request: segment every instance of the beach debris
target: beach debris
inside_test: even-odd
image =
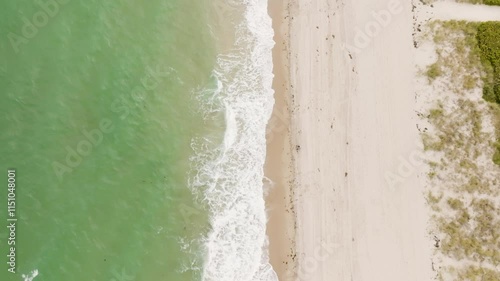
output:
[[[437,248],[439,248],[440,244],[440,239],[435,236],[434,237],[435,242],[434,246]]]

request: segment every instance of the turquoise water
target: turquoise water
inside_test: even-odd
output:
[[[207,221],[201,212],[188,212],[184,216],[180,211],[193,205],[192,195],[187,186],[191,140],[199,130],[201,119],[193,92],[208,83],[215,58],[213,39],[208,34],[203,3],[187,0],[151,1],[70,1],[66,4],[58,4],[58,12],[16,51],[10,43],[6,31],[22,36],[23,18],[31,19],[42,8],[31,1],[14,1],[3,3],[0,25],[2,29],[0,79],[2,100],[0,104],[2,177],[6,183],[8,167],[17,169],[17,211],[19,220],[16,234],[17,274],[8,273],[4,262],[0,272],[0,280],[23,280],[22,275],[38,269],[37,281],[80,280],[195,280],[200,273],[192,270],[183,271],[183,265],[194,258],[181,249],[178,238],[202,233],[204,224],[191,224],[190,220]],[[2,255],[5,259],[6,227],[1,227]],[[7,184],[1,191],[1,206],[6,206]],[[2,209],[1,222],[7,222]],[[77,151],[78,157],[70,152]]]
[[[271,48],[273,43],[266,1],[125,0],[113,1],[38,0],[5,2],[1,11],[0,70],[1,103],[0,136],[1,169],[4,186],[0,192],[0,207],[7,209],[7,169],[16,169],[16,273],[9,272],[7,241],[11,232],[5,227],[0,228],[1,251],[5,261],[0,271],[0,280],[73,281],[224,280],[277,280],[267,260],[266,218],[262,186],[266,125],[273,105]],[[0,220],[8,226],[6,213],[1,211]]]

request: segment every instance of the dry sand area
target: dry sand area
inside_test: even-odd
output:
[[[267,200],[269,215],[270,257],[281,281],[291,280],[310,281],[330,280],[349,281],[420,281],[433,280],[432,250],[434,241],[428,232],[430,211],[424,198],[425,187],[428,182],[423,157],[415,92],[420,89],[416,64],[416,49],[413,37],[416,10],[410,1],[388,0],[280,0],[270,2],[270,13],[273,18],[277,44],[274,52],[276,104],[269,132],[269,149],[266,170],[267,177],[275,184]],[[439,16],[447,8],[438,4],[434,10],[421,10],[421,15],[429,18]]]
[[[430,245],[425,233],[426,212],[421,186],[414,170],[401,168],[418,149],[417,144],[419,139],[414,112],[413,79],[414,78],[411,5],[402,1],[340,1],[315,0],[311,1],[291,1],[288,6],[287,20],[290,28],[288,57],[289,81],[288,93],[291,113],[291,136],[294,179],[292,186],[296,217],[295,252],[286,262],[296,262],[294,270],[299,280],[430,280]],[[387,179],[387,174],[398,175],[404,179],[391,186]],[[383,14],[383,27],[375,18],[374,13]],[[280,238],[271,238],[271,245]]]

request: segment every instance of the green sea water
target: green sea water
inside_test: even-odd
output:
[[[184,0],[49,1],[3,1],[0,11],[0,170],[2,181],[0,192],[0,249],[1,255],[0,280],[31,280],[22,276],[38,272],[35,281],[75,281],[198,280],[201,272],[187,268],[199,265],[195,251],[182,250],[181,238],[190,240],[206,230],[207,220],[201,208],[195,204],[187,185],[190,170],[191,140],[204,127],[193,92],[211,83],[210,75],[215,59],[214,44],[207,24],[206,1]],[[16,273],[9,272],[7,214],[7,169],[16,169]]]

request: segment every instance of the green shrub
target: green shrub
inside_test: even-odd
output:
[[[497,98],[494,92],[494,90],[492,86],[488,84],[485,83],[484,87],[483,88],[483,98],[487,101],[492,102],[496,102]]]
[[[489,5],[500,5],[500,0],[484,0],[484,4]]]
[[[465,3],[478,4],[495,5],[500,5],[500,0],[459,0],[456,2]]]
[[[487,101],[499,103],[500,105],[500,22],[483,22],[478,27],[477,39],[480,52],[481,60],[484,66],[486,72],[485,83],[483,91],[483,96]],[[496,0],[494,1],[500,4],[500,0]]]

